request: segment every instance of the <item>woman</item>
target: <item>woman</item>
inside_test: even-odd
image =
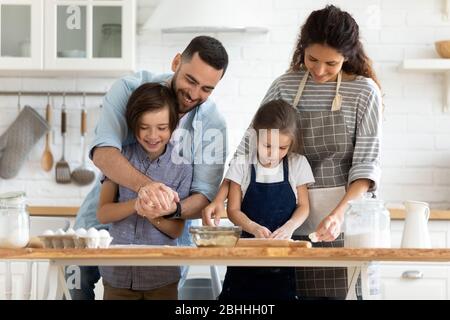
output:
[[[380,178],[380,151],[382,106],[380,88],[372,67],[359,39],[359,28],[356,22],[348,13],[330,5],[323,9],[312,12],[301,29],[289,70],[274,81],[268,91],[262,103],[275,99],[282,99],[288,102],[298,110],[298,123],[303,140],[301,153],[305,155],[312,168],[316,183],[309,188],[310,214],[306,222],[294,232],[295,239],[306,239],[310,233],[315,232],[318,240],[315,246],[338,247],[344,246],[341,229],[348,201],[360,197],[363,193],[376,191]],[[305,297],[344,298],[347,292],[347,283],[346,268],[297,268],[297,293],[300,299]],[[214,217],[217,223],[217,217],[223,210],[223,202],[228,192],[228,183],[223,183],[217,197],[203,212],[203,223],[211,224],[210,218]],[[238,149],[237,154],[247,153],[255,147],[248,144],[250,134],[246,134]]]

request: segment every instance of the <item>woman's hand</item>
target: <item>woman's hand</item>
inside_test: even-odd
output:
[[[256,237],[254,238],[268,238],[271,236],[271,232],[269,229],[254,222],[251,222],[251,223],[248,229],[250,231],[248,232],[252,234]]]
[[[222,214],[226,215],[226,212],[225,207],[223,202],[218,202],[212,201],[211,203],[202,210],[202,224],[205,226],[218,226],[220,222],[220,219]],[[214,219],[213,221],[211,220]]]
[[[339,218],[339,214],[331,213],[321,221],[319,225],[316,230],[317,240],[320,241],[334,241],[338,237],[341,232],[341,227],[343,220]]]
[[[358,179],[353,182],[348,187],[345,195],[337,206],[328,216],[323,219],[319,225],[316,230],[317,240],[320,241],[332,241],[336,239],[341,232],[341,227],[344,220],[344,214],[347,207],[349,201],[356,199],[362,196],[364,192],[367,192],[372,182],[368,179]]]

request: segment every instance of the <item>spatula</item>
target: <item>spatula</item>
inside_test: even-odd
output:
[[[77,184],[82,185],[87,185],[91,183],[95,178],[95,173],[87,167],[86,162],[86,152],[85,137],[87,129],[86,130],[87,125],[86,120],[87,122],[87,113],[85,105],[83,99],[83,107],[81,113],[81,123],[80,127],[81,131],[81,139],[82,157],[82,161],[81,166],[75,169],[72,173],[72,178]]]
[[[66,127],[66,114],[65,97],[64,95],[63,100],[61,115],[61,124],[62,146],[62,156],[60,160],[56,164],[55,168],[56,178],[56,182],[59,183],[66,184],[71,182],[71,177],[69,164],[65,160],[65,149]]]

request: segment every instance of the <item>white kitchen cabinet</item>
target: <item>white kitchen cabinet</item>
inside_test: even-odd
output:
[[[135,0],[129,0],[80,0],[76,1],[58,0],[45,0],[45,56],[44,66],[45,70],[102,71],[132,71],[134,67],[135,25]]]
[[[385,300],[450,300],[450,288],[449,284],[450,278],[450,268],[446,266],[440,266],[428,264],[382,263],[380,267],[381,285],[381,297]]]
[[[134,70],[135,51],[135,0],[0,0],[1,11],[0,71],[1,75],[16,74],[18,70],[23,75],[50,75],[67,73],[98,76],[103,75],[119,75],[129,73]]]
[[[0,0],[0,70],[41,70],[43,67],[43,26],[44,22],[43,15],[43,0]]]
[[[30,288],[26,290],[26,279],[27,275],[26,268],[26,263],[20,262],[11,262],[10,264],[12,281],[11,282],[11,299],[16,300],[28,299],[27,295],[30,294],[30,299],[35,299],[37,290],[36,282],[37,276],[37,271],[35,267],[32,269],[31,278],[33,281]],[[6,293],[6,277],[7,265],[5,261],[0,261],[0,300],[3,300],[7,298]]]

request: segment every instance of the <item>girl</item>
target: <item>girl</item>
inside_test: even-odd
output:
[[[293,233],[307,218],[309,210],[307,184],[314,182],[311,169],[304,156],[290,152],[297,143],[296,136],[296,112],[289,104],[282,100],[276,100],[265,103],[257,112],[252,123],[257,150],[256,154],[236,158],[230,166],[226,176],[231,182],[228,198],[228,217],[235,224],[243,228],[243,237],[250,237],[276,239],[290,239]],[[228,267],[220,299],[271,299],[291,300],[295,299],[295,268],[280,268]]]
[[[153,83],[146,83],[137,88],[130,97],[126,109],[126,118],[128,126],[135,135],[136,142],[123,148],[122,153],[135,168],[170,187],[178,193],[180,199],[186,198],[189,194],[192,177],[192,166],[188,164],[174,164],[171,157],[173,146],[169,143],[171,135],[177,126],[178,118],[176,101],[170,89],[161,84]],[[105,177],[101,191],[99,207],[97,217],[100,223],[105,224],[112,223],[110,233],[113,238],[113,244],[162,245],[176,245],[176,238],[182,234],[185,220],[177,219],[171,219],[162,217],[153,219],[138,215],[141,205],[136,193],[117,184]],[[104,290],[104,299],[177,299],[177,286],[181,270],[177,267],[101,267],[100,272],[103,278]],[[173,202],[169,211],[177,212],[177,204]]]
[[[351,15],[330,4],[323,9],[312,12],[301,29],[289,70],[274,81],[266,94],[263,102],[275,99],[283,99],[298,110],[300,133],[303,137],[302,145],[303,153],[311,165],[316,183],[309,190],[309,195],[311,208],[309,218],[294,234],[296,239],[306,239],[310,233],[315,232],[319,241],[315,246],[339,247],[344,246],[341,228],[348,201],[359,197],[366,192],[376,192],[381,176],[380,159],[381,123],[382,104],[379,84],[368,58],[359,39],[359,27]],[[297,295],[302,298],[344,299],[348,290],[346,268],[297,268]],[[218,197],[203,211],[203,222],[210,225],[212,216],[219,217],[223,209],[223,202],[228,192],[228,181],[222,184]],[[237,154],[244,154],[250,152],[246,136],[238,148]]]

